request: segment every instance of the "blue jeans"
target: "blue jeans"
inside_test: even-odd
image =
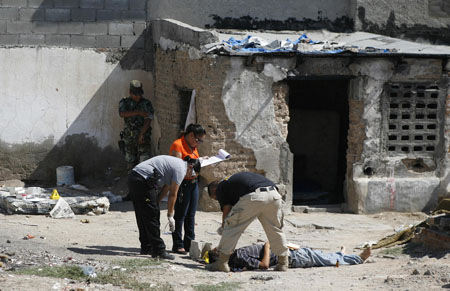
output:
[[[187,251],[190,249],[191,241],[195,239],[195,234],[194,230],[195,224],[195,215],[197,208],[199,196],[198,184],[196,180],[193,184],[190,180],[186,180],[181,184],[176,200],[174,217],[175,221],[175,230],[172,234],[173,244],[172,250],[176,251],[177,250],[183,248]],[[184,225],[184,240],[182,236],[183,225]]]
[[[363,262],[359,255],[345,255],[340,252],[334,253],[324,253],[319,250],[313,250],[309,248],[301,248],[297,250],[291,250],[289,260],[289,267],[294,268],[321,267],[319,266],[335,266],[337,261],[341,265],[349,265],[360,264]]]

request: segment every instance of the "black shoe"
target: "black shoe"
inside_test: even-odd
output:
[[[152,257],[153,258],[158,258],[162,259],[171,260],[175,259],[175,256],[170,254],[166,251],[163,251],[157,254],[153,254]]]
[[[152,254],[151,250],[143,249],[141,249],[140,252],[141,255],[152,255]]]

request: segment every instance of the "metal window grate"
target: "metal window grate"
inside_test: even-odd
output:
[[[390,155],[401,153],[410,154],[433,155],[436,151],[441,138],[439,135],[439,130],[440,126],[439,113],[443,105],[440,96],[441,89],[436,84],[402,83],[388,83],[385,92],[385,117],[387,122],[385,138],[386,151]]]

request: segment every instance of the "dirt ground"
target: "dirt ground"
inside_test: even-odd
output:
[[[108,214],[97,216],[77,215],[76,219],[67,219],[57,220],[45,216],[11,215],[0,214],[0,253],[8,253],[11,261],[0,269],[0,290],[122,290],[120,287],[30,275],[19,275],[9,270],[7,265],[19,267],[37,265],[79,264],[93,266],[98,271],[118,260],[136,258],[148,261],[147,257],[139,255],[139,245],[137,228],[133,209],[130,202],[115,203]],[[206,271],[201,263],[193,261],[186,255],[176,255],[175,262],[165,262],[150,271],[140,272],[137,279],[144,282],[151,282],[153,287],[163,285],[172,290],[196,290],[195,286],[203,284],[211,286],[236,286],[229,289],[216,290],[274,290],[281,288],[288,290],[426,290],[450,288],[450,253],[431,254],[426,250],[417,248],[404,252],[398,247],[393,249],[374,250],[372,256],[364,264],[353,266],[329,267],[302,269],[291,269],[287,272],[263,271],[250,271],[234,273],[214,273]],[[328,252],[338,251],[341,245],[345,245],[349,253],[362,251],[355,248],[365,242],[374,241],[392,233],[400,227],[421,221],[427,216],[422,213],[385,213],[373,215],[361,215],[326,213],[293,213],[285,216],[285,231],[288,241]],[[197,240],[211,242],[216,246],[220,238],[216,231],[221,219],[221,213],[199,211],[196,217],[196,232]],[[259,223],[255,220],[245,232],[238,243],[238,247],[267,240]],[[172,246],[171,237],[166,226],[166,210],[161,212],[162,236],[169,250]],[[33,239],[23,239],[28,235],[33,235]],[[90,223],[81,223],[86,218]],[[233,281],[239,285],[232,285]]]

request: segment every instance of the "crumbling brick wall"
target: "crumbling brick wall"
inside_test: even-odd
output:
[[[201,175],[207,182],[242,171],[256,171],[256,161],[252,150],[243,147],[235,141],[235,135],[236,129],[233,123],[229,121],[221,97],[226,74],[230,67],[229,57],[206,57],[199,59],[190,59],[188,51],[180,49],[164,51],[157,47],[155,59],[155,100],[154,105],[162,135],[159,144],[160,154],[168,154],[171,143],[180,136],[180,112],[173,108],[178,108],[180,102],[178,89],[196,89],[196,103],[197,123],[201,124],[207,129],[207,136],[204,143],[198,148],[201,156],[208,156],[215,155],[219,149],[224,148],[234,157],[230,160],[203,169]]]

